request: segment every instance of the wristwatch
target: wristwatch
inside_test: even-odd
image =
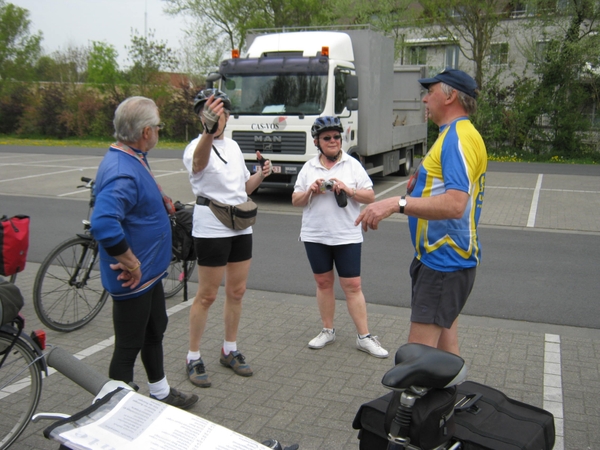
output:
[[[401,197],[398,203],[399,205],[399,212],[400,214],[404,214],[404,210],[407,203],[405,196],[401,196]]]

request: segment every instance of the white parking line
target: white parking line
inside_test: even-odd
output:
[[[564,417],[561,364],[561,358],[560,335],[546,334],[545,339],[544,362],[543,399],[543,408],[554,415],[555,431],[556,440],[555,441],[554,450],[564,450]]]
[[[377,198],[382,196],[389,192],[402,186],[406,184],[407,184],[408,180],[403,181],[379,193],[375,195],[375,198]]]
[[[539,174],[536,185],[533,195],[528,219],[527,223],[527,227],[534,227],[535,221],[539,200],[539,196],[541,188],[543,178],[543,174]]]
[[[0,180],[0,183],[8,182],[12,182],[22,180],[47,176],[52,175],[77,171],[80,171],[84,168],[73,168],[73,169],[55,172],[44,173],[44,174],[31,175],[23,177],[14,178],[10,179],[4,179]]]

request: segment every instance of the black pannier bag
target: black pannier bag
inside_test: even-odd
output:
[[[493,388],[475,382],[467,381],[458,386],[458,405],[472,398],[466,409],[457,408],[455,415],[455,438],[463,443],[462,449],[467,450],[551,450],[555,442],[555,435],[554,418],[551,413],[543,409],[508,398],[505,394]]]
[[[412,410],[412,416],[409,436],[411,445],[427,448],[433,448],[449,441],[454,432],[454,407],[457,395],[456,386],[443,389],[432,389],[423,397],[416,400]],[[360,450],[386,450],[388,443],[387,436],[399,405],[401,393],[393,391],[383,396],[362,405],[357,413],[353,422],[353,428],[359,430]]]
[[[24,304],[24,299],[18,287],[11,283],[0,278],[0,325],[11,323],[18,315]]]
[[[173,253],[179,260],[186,261],[192,261],[196,260],[196,254],[192,235],[193,223],[193,207],[188,208],[180,202],[175,203],[176,210],[175,214],[171,216],[172,242]]]

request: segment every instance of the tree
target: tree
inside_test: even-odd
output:
[[[90,83],[96,83],[111,88],[115,86],[121,79],[117,61],[118,54],[115,48],[111,45],[103,42],[93,41],[91,50],[89,52],[87,62],[87,81]]]
[[[29,29],[31,22],[28,18],[29,16],[29,11],[23,8],[18,7],[4,0],[0,0],[0,79],[5,80],[11,78],[22,80],[26,80],[32,75],[34,64],[41,52],[41,48],[40,43],[42,39],[41,31],[36,34],[31,34]]]
[[[240,49],[244,48],[247,30],[258,28],[278,28],[285,27],[318,25],[326,23],[328,16],[329,4],[320,0],[259,0],[251,2],[244,0],[164,0],[167,5],[166,11],[173,15],[180,14],[190,18],[192,25],[190,29],[189,36],[195,43],[199,61],[203,61],[203,65],[218,63],[223,57],[223,49]],[[201,23],[201,32],[195,31]]]
[[[37,61],[35,67],[35,81],[49,81],[69,83],[77,83],[85,81],[85,77],[87,72],[88,60],[90,49],[87,47],[79,47],[70,45],[64,50],[58,50],[49,55],[43,55]]]
[[[568,157],[579,156],[584,148],[582,144],[582,133],[590,128],[590,120],[584,114],[586,105],[593,103],[600,107],[598,92],[600,87],[600,38],[598,34],[598,22],[600,18],[600,2],[596,0],[571,0],[560,3],[561,8],[549,7],[548,1],[532,0],[528,5],[536,10],[536,18],[533,22],[538,28],[537,33],[546,37],[546,50],[535,66],[535,73],[540,81],[530,93],[530,101],[533,106],[524,119],[525,125],[532,130],[522,144],[530,146],[536,153],[551,152]],[[536,141],[542,145],[536,145]]]
[[[178,65],[178,61],[174,54],[173,50],[166,46],[166,41],[154,41],[154,31],[150,30],[147,37],[138,35],[136,30],[132,30],[131,46],[127,47],[129,54],[129,59],[133,64],[129,71],[129,77],[131,82],[138,85],[143,89],[152,82],[160,83],[156,76],[162,71],[175,70]]]
[[[350,25],[369,24],[375,29],[393,38],[395,43],[395,59],[399,59],[404,43],[404,36],[407,31],[414,26],[421,10],[415,7],[415,2],[411,0],[375,0],[366,2],[359,0],[335,0],[331,5],[330,17],[332,22],[338,23],[342,25],[346,24]]]
[[[443,37],[450,40],[456,37],[459,41],[463,41],[466,45],[460,45],[460,51],[466,59],[473,61],[475,68],[475,79],[479,87],[483,85],[484,73],[484,60],[489,54],[491,44],[496,35],[501,31],[502,19],[506,16],[502,13],[505,9],[507,4],[506,0],[421,0],[420,3],[423,8],[424,25],[428,27],[435,26],[430,33],[432,37]]]

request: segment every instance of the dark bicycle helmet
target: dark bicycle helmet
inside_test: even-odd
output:
[[[231,111],[231,102],[228,96],[223,92],[218,89],[214,88],[210,88],[199,91],[194,100],[194,113],[199,114],[208,98],[212,95],[214,95],[215,99],[219,98],[222,100],[224,108],[229,111]]]
[[[339,118],[331,116],[324,116],[316,119],[314,123],[311,128],[311,136],[315,139],[324,131],[336,130],[343,133],[343,128],[339,119]]]

